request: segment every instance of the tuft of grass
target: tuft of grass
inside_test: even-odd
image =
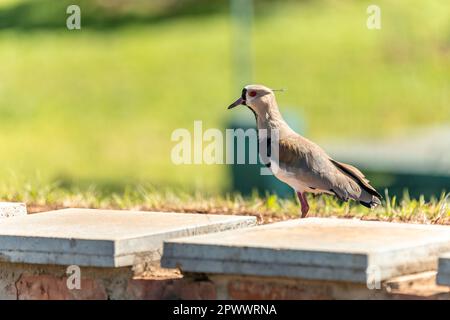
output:
[[[21,185],[0,184],[0,201],[24,201],[32,213],[55,209],[71,207],[88,208],[121,209],[151,211],[200,213],[256,216],[260,224],[298,218],[300,209],[297,199],[293,198],[283,199],[278,197],[274,194],[259,195],[255,192],[249,198],[237,193],[220,195],[197,192],[192,193],[180,190],[166,189],[144,184],[128,186],[121,192],[105,192],[93,185],[84,189],[75,188],[71,189],[62,188],[58,183],[48,184],[40,182],[34,182]],[[308,196],[310,207],[309,217],[355,218],[365,220],[393,221],[398,222],[433,224],[450,224],[450,194],[442,193],[439,198],[433,197],[427,203],[422,196],[418,199],[411,198],[406,191],[401,200],[390,196],[387,190],[382,205],[373,209],[363,207],[354,202],[344,203],[331,196]]]

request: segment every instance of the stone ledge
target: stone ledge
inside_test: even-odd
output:
[[[159,260],[161,254],[163,241],[168,239],[222,231],[256,225],[256,217],[221,215],[129,211],[111,210],[76,209],[66,209],[40,213],[12,219],[6,219],[0,223],[0,261],[6,262],[40,264],[73,265],[99,267],[120,267],[134,265],[137,256],[148,256],[155,260]]]
[[[216,235],[206,235],[165,241],[162,265],[169,268],[178,267],[184,272],[203,273],[210,275],[219,274],[294,278],[314,280],[351,282],[364,284],[376,280],[382,281],[393,277],[430,270],[435,270],[437,266],[437,257],[450,249],[450,227],[446,226],[406,224],[340,219],[309,218],[288,221],[236,231],[229,231]]]

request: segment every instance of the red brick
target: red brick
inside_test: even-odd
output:
[[[22,274],[18,281],[16,282],[17,296],[19,300],[27,300],[31,299],[36,300],[70,300],[77,299],[84,300],[88,299],[103,300],[108,298],[105,288],[95,280],[91,279],[81,279],[81,289],[77,290],[78,289],[69,290],[66,284],[67,277],[60,277],[49,275],[32,275]]]
[[[179,295],[181,299],[190,300],[213,300],[217,298],[216,291],[216,287],[212,282],[208,281],[190,281],[184,280],[181,284]]]
[[[148,279],[134,279],[129,282],[127,290],[128,293],[132,299],[145,300],[170,299],[187,299],[191,300],[210,299],[216,299],[216,291],[213,283],[209,281],[195,281],[183,279],[166,279],[162,280]]]
[[[228,293],[228,298],[233,299],[240,299],[261,300],[266,299],[271,300],[282,299],[299,300],[303,299],[307,300],[312,299],[316,300],[321,299],[330,299],[332,296],[328,287],[326,286],[303,286],[300,284],[296,285],[284,283],[266,282],[259,280],[254,281],[250,280],[237,279],[235,280],[230,280],[227,287]]]

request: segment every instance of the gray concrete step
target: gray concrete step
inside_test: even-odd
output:
[[[70,265],[101,267],[119,267],[133,265],[137,254],[144,254],[160,256],[162,248],[163,241],[173,238],[209,233],[255,225],[256,221],[255,217],[222,215],[171,213],[131,211],[83,209],[64,209],[1,220],[0,225],[0,261],[14,263],[45,264]]]
[[[449,252],[439,257],[438,266],[437,282],[439,285],[443,285],[450,286],[450,252]]]
[[[359,283],[388,279],[392,277],[436,269],[438,255],[450,249],[450,226],[404,224],[383,222],[338,219],[308,218],[209,235],[178,239],[165,242],[162,261],[162,267],[179,267],[185,272],[297,278],[317,280],[344,281]]]

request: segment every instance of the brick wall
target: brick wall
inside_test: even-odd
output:
[[[449,287],[440,287],[435,285],[435,278],[416,277],[414,281],[391,280],[382,284],[381,289],[370,290],[363,284],[327,281],[314,281],[295,279],[241,276],[211,275],[211,276],[192,274],[181,275],[177,270],[153,270],[137,278],[131,268],[82,268],[81,289],[70,290],[66,283],[68,277],[65,266],[22,264],[0,263],[0,299],[35,299],[39,300],[56,299],[137,299],[141,300],[152,299],[254,299],[289,299],[293,300],[302,299],[450,299]],[[421,284],[414,287],[414,283]]]

